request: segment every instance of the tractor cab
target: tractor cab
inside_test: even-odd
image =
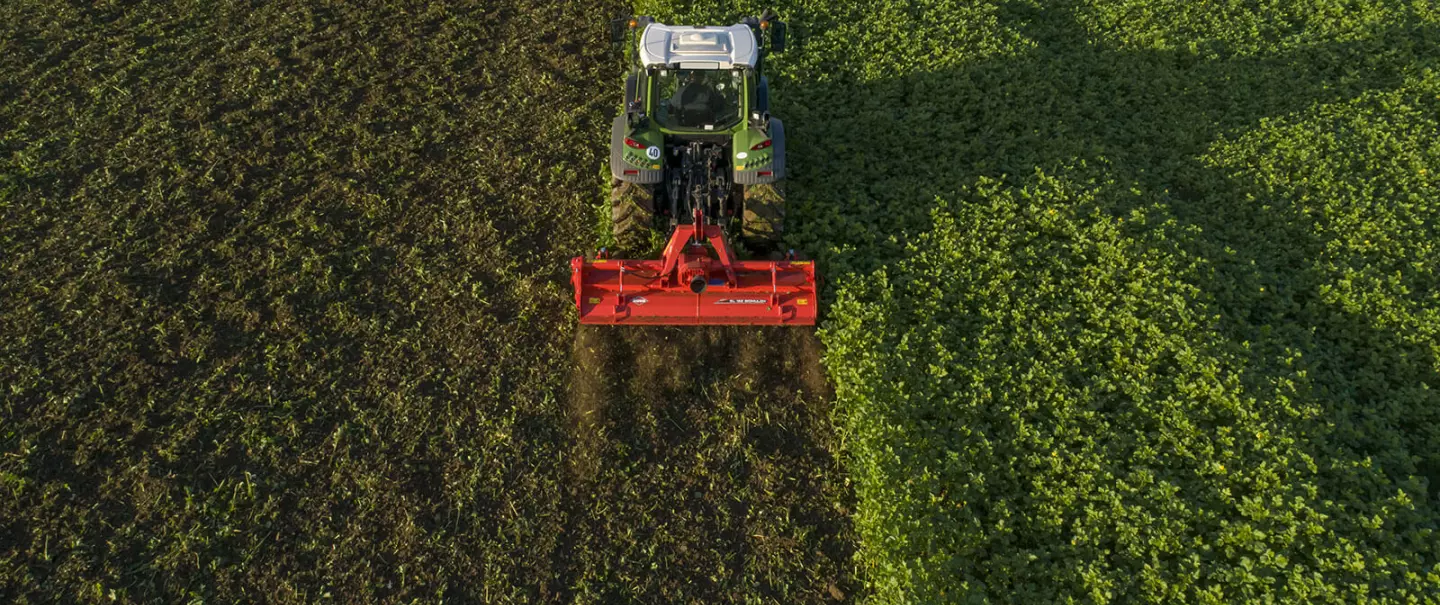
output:
[[[650,105],[654,119],[663,128],[679,131],[725,131],[737,125],[744,118],[742,98],[750,76],[743,68],[726,70],[714,69],[677,69],[655,68],[651,73]]]
[[[645,108],[661,128],[676,131],[716,132],[729,130],[743,122],[748,93],[757,85],[755,74],[761,57],[754,28],[744,23],[726,27],[678,26],[650,22],[640,32],[636,47],[637,71],[644,75],[635,96],[648,96],[644,100]]]

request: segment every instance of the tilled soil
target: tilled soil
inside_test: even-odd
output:
[[[779,602],[822,602],[847,598],[857,587],[851,568],[854,535],[849,522],[850,490],[832,453],[837,447],[828,417],[830,393],[819,363],[819,344],[812,330],[799,328],[674,327],[580,327],[576,333],[568,412],[571,441],[566,463],[571,485],[555,579],[557,589],[606,600],[638,598],[645,602],[740,602],[751,596]]]

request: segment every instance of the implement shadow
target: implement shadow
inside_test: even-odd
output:
[[[1241,359],[1243,389],[1260,400],[1258,412],[1297,439],[1302,450],[1320,463],[1315,500],[1359,504],[1369,511],[1407,485],[1421,516],[1434,514],[1440,464],[1440,384],[1435,357],[1424,343],[1328,301],[1322,292],[1335,278],[1318,262],[1328,243],[1298,199],[1281,199],[1258,184],[1210,166],[1203,156],[1219,141],[1239,137],[1269,119],[1301,113],[1318,104],[1352,101],[1369,91],[1396,89],[1417,67],[1389,48],[1421,49],[1414,56],[1440,56],[1440,32],[1427,25],[1403,25],[1375,31],[1364,40],[1303,45],[1275,53],[1243,55],[1209,42],[1193,50],[1117,50],[1096,42],[1066,3],[1045,10],[1013,2],[1000,8],[1000,22],[1037,45],[1022,56],[980,60],[959,69],[871,81],[844,74],[823,83],[788,83],[783,98],[804,111],[800,119],[790,119],[792,163],[791,193],[803,220],[823,214],[839,220],[807,227],[803,246],[841,250],[821,259],[837,273],[866,274],[906,256],[905,242],[929,230],[936,199],[963,199],[981,176],[1019,187],[1037,170],[1128,185],[1100,191],[1091,208],[1075,208],[1075,215],[1127,216],[1134,209],[1158,203],[1182,226],[1179,247],[1214,270],[1196,277],[1200,305],[1218,315],[1219,355]],[[1333,519],[1328,525],[1383,551],[1406,527],[1367,532],[1353,519]],[[1195,422],[1210,432],[1236,423],[1233,411],[1218,410]],[[1423,308],[1429,276],[1408,276],[1413,308]],[[1277,401],[1277,384],[1298,381],[1299,406]],[[1023,478],[1001,478],[986,489],[1027,489]],[[1400,554],[1419,567],[1436,562],[1418,548]],[[1118,416],[1126,413],[1119,401],[1101,403]],[[1146,562],[1117,560],[1113,564],[1129,570]],[[1310,564],[1311,554],[1288,553],[1293,561]],[[1285,353],[1298,352],[1304,361],[1292,367]],[[1060,542],[1022,547],[1066,549]],[[1354,471],[1372,462],[1379,474]],[[1220,503],[1206,500],[1196,504],[1213,511]],[[1194,528],[1212,536],[1219,526]],[[837,163],[849,170],[821,172]],[[825,137],[804,135],[808,126]]]

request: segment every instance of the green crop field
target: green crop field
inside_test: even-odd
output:
[[[787,117],[793,172],[789,196],[802,230],[792,243],[820,257],[831,285],[824,340],[848,472],[856,484],[860,571],[878,602],[1434,602],[1440,598],[1440,128],[1440,8],[1428,2],[843,2],[802,0],[784,5],[797,42],[776,77],[775,112]],[[666,3],[644,9],[687,20],[736,12],[726,4]]]
[[[1430,0],[1011,0],[1005,1],[689,0],[499,3],[102,2],[91,5],[16,0],[0,4],[0,601],[6,602],[1107,603],[1440,603],[1440,5]],[[628,9],[672,23],[730,23],[770,7],[790,23],[791,48],[771,63],[772,108],[789,133],[788,244],[816,258],[826,279],[819,335],[798,329],[577,329],[566,262],[601,241],[608,125],[619,103],[621,60],[605,46],[606,21]]]

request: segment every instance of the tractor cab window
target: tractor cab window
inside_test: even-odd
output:
[[[662,127],[685,130],[723,130],[731,127],[742,119],[740,96],[743,90],[744,74],[742,70],[707,70],[663,69],[654,71],[655,117]]]

